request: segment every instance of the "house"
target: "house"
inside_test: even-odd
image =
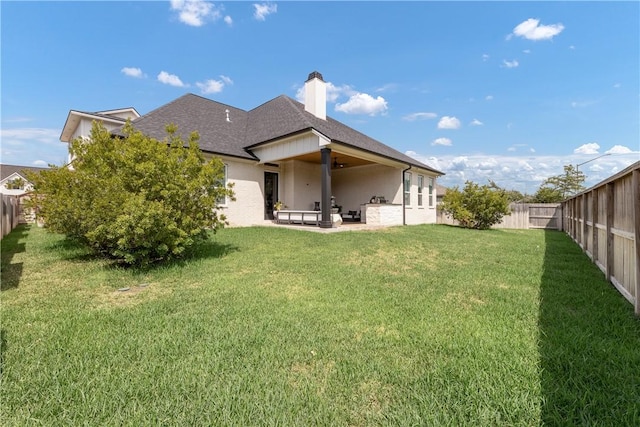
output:
[[[30,191],[33,187],[27,176],[26,172],[37,172],[48,169],[47,168],[33,167],[1,164],[0,167],[0,193],[12,195],[21,195]]]
[[[442,203],[444,195],[448,189],[448,188],[438,183],[436,183],[436,190],[437,194],[436,201],[436,205],[440,205]]]
[[[103,120],[115,134],[128,117],[135,128],[152,137],[162,139],[166,137],[165,126],[174,123],[185,140],[192,131],[199,131],[200,147],[205,155],[221,157],[225,165],[225,182],[233,182],[237,201],[223,201],[222,208],[231,226],[248,226],[285,218],[299,222],[300,215],[320,227],[329,228],[341,222],[331,209],[334,205],[340,206],[343,213],[349,213],[367,223],[389,225],[436,223],[436,190],[435,181],[442,173],[326,115],[326,85],[320,72],[312,72],[305,84],[305,104],[283,95],[279,96],[249,111],[243,110],[192,94],[187,94],[142,116],[138,116],[134,109],[114,110],[97,113],[70,112],[60,140],[68,143],[77,137],[88,135],[92,120]],[[280,200],[287,209],[274,214],[274,206]]]

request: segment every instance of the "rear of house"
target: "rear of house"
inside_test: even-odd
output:
[[[135,128],[154,138],[164,139],[166,124],[173,123],[178,127],[178,131],[186,140],[192,131],[200,133],[200,147],[207,156],[218,156],[225,163],[225,182],[233,183],[237,201],[226,200],[221,204],[231,226],[258,225],[273,220],[277,201],[287,207],[283,210],[295,213],[314,212],[318,226],[325,228],[337,226],[344,217],[372,224],[389,225],[436,223],[436,178],[443,173],[337,121],[326,115],[326,85],[320,73],[313,72],[305,83],[305,104],[284,95],[279,96],[249,111],[243,110],[192,94],[187,94],[142,116],[132,108],[91,113],[71,111],[61,137],[63,143],[89,134],[92,120],[108,121],[114,134],[118,133],[126,119],[131,119]]]

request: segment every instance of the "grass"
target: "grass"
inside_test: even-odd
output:
[[[409,226],[380,231],[319,234],[271,227],[222,230],[191,259],[150,270],[123,269],[96,259],[68,241],[37,228],[20,227],[2,241],[2,376],[1,417],[4,426],[43,425],[238,425],[326,425],[337,426],[402,425],[640,425],[640,324],[632,309],[568,237],[559,232],[500,230],[480,232],[444,226]]]

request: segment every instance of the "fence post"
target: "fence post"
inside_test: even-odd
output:
[[[640,169],[633,170],[632,181],[632,194],[634,206],[634,212],[635,244],[635,314],[640,316]]]
[[[598,219],[598,193],[595,189],[591,192],[592,202],[592,261],[597,264],[598,256],[598,231],[597,227]]]
[[[613,183],[608,183],[606,186],[606,235],[607,240],[606,263],[606,277],[608,281],[611,281],[613,265],[613,252],[614,250],[613,243],[612,224],[614,216],[614,187]]]

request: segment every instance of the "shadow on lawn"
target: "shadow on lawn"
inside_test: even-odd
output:
[[[167,267],[175,265],[185,265],[192,261],[215,258],[222,258],[228,254],[239,250],[238,246],[227,244],[221,244],[216,242],[210,238],[203,242],[197,243],[186,251],[183,257],[166,261],[161,261],[145,266],[141,266],[129,265],[117,260],[111,260],[100,254],[91,251],[80,243],[72,239],[64,238],[47,247],[50,250],[58,251],[61,259],[76,262],[85,262],[106,261],[106,268],[129,268],[144,273],[156,268]]]
[[[30,226],[28,225],[20,225],[2,239],[1,245],[0,268],[1,275],[0,286],[0,291],[4,291],[18,287],[23,271],[23,263],[18,263],[12,262],[15,255],[22,252],[25,252],[26,246],[22,240],[27,236]]]
[[[640,373],[640,320],[633,315],[633,307],[606,280],[603,274],[565,233],[554,231],[545,231],[546,249],[540,295],[539,332],[539,347],[541,367],[542,420],[545,425],[640,425]]]

